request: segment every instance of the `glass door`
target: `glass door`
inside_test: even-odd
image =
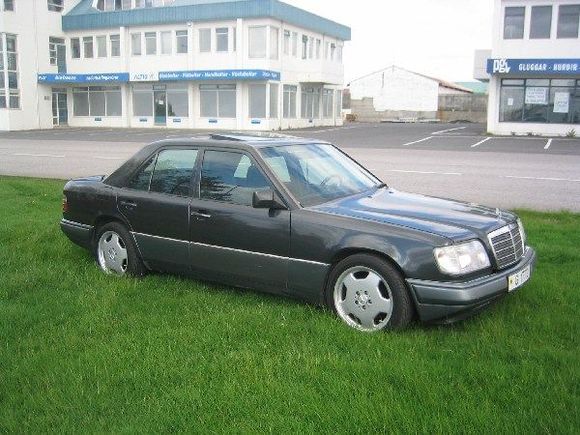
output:
[[[154,91],[154,109],[155,125],[166,125],[167,111],[166,103],[167,101],[166,91],[165,90],[161,91]]]
[[[65,88],[52,88],[52,108],[53,126],[60,126],[68,124],[68,114],[67,97],[67,93]]]

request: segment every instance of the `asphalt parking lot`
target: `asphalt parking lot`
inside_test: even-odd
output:
[[[287,131],[282,133],[328,141],[336,144],[360,161],[388,184],[398,189],[486,204],[496,207],[580,211],[580,139],[532,137],[494,137],[484,135],[484,126],[477,124],[373,124],[354,123],[341,127],[329,127]],[[90,129],[64,128],[51,130],[0,133],[0,174],[60,178],[65,179],[84,175],[109,173],[145,144],[161,139],[207,135],[208,131],[192,130]]]

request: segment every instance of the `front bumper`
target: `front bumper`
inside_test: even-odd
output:
[[[417,305],[417,309],[420,319],[425,322],[436,321],[447,323],[465,318],[486,307],[508,293],[508,276],[518,272],[529,265],[533,271],[536,260],[536,252],[531,248],[526,246],[526,250],[520,261],[512,267],[484,277],[465,282],[445,282],[408,279],[407,283],[413,292]]]
[[[91,249],[91,245],[93,229],[93,226],[77,222],[71,221],[66,219],[62,219],[60,223],[61,229],[70,240],[76,244],[87,249]]]

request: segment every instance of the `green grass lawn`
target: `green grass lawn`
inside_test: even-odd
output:
[[[140,280],[104,277],[88,253],[69,242],[59,229],[62,182],[0,177],[0,432],[124,432],[183,431],[208,432],[459,432],[578,433],[580,429],[580,330],[580,214],[521,212],[531,245],[536,246],[540,262],[530,284],[478,316],[453,326],[429,327],[418,325],[398,333],[363,334],[348,328],[327,311],[282,298],[216,286],[176,277],[157,275]]]

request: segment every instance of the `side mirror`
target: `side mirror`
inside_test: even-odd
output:
[[[253,192],[252,200],[252,204],[253,208],[270,209],[286,209],[286,207],[278,197],[273,190],[268,188],[269,189],[265,189]]]

